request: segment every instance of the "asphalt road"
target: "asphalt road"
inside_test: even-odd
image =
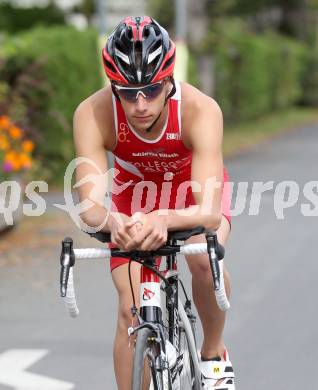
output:
[[[303,216],[301,205],[306,203],[314,207],[303,195],[305,183],[317,180],[317,163],[318,127],[308,127],[280,136],[226,162],[231,177],[236,187],[238,182],[248,182],[248,194],[244,211],[233,219],[232,235],[227,247],[226,261],[231,274],[232,286],[232,307],[228,315],[225,338],[236,372],[237,390],[293,390],[318,388],[316,372],[318,359],[317,311],[315,301],[317,295],[318,203],[317,188],[312,198],[317,204],[314,216]],[[68,318],[59,299],[58,290],[60,240],[66,236],[74,237],[75,247],[102,246],[77,230],[65,213],[50,206],[46,214],[41,217],[24,218],[19,228],[0,238],[0,389],[37,390],[100,390],[116,389],[112,365],[112,345],[115,328],[117,299],[112,285],[108,264],[104,262],[78,262],[76,271],[77,293],[81,314],[76,320]],[[289,181],[292,190],[285,193],[285,201],[300,188],[300,196],[294,206],[284,209],[284,219],[278,219],[275,213],[281,211],[277,205],[283,181]],[[273,181],[273,188],[262,196],[258,215],[250,215],[257,206],[257,197],[250,198],[253,181],[264,182]],[[49,203],[60,197],[55,194],[48,198]],[[189,282],[189,275],[185,272],[185,277]],[[239,200],[245,199],[241,193]]]

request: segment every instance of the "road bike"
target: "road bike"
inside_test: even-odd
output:
[[[64,300],[67,310],[72,317],[79,315],[74,288],[73,271],[76,259],[104,259],[112,256],[125,258],[129,259],[128,273],[132,295],[132,315],[137,317],[138,326],[128,328],[128,335],[135,338],[132,384],[132,390],[197,390],[202,389],[201,376],[195,331],[196,318],[192,310],[192,303],[178,272],[177,263],[177,254],[191,254],[208,253],[213,280],[213,286],[218,306],[223,311],[228,310],[229,306],[224,286],[223,267],[224,248],[218,242],[216,233],[199,226],[193,229],[169,232],[166,244],[155,251],[141,251],[137,250],[125,251],[118,248],[97,248],[73,249],[73,239],[67,237],[62,242],[60,284],[60,293]],[[140,279],[140,306],[138,310],[132,284],[130,266],[133,261],[141,264]],[[189,237],[205,233],[206,243],[183,244]],[[111,239],[110,234],[105,232],[90,233],[90,235],[104,243],[110,243]],[[164,269],[158,264],[158,256],[166,259]],[[180,286],[183,292],[184,300],[179,296]]]

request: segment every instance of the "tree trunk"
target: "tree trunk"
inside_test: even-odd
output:
[[[208,30],[208,20],[205,8],[206,2],[205,0],[190,0],[188,3],[188,30],[189,32],[188,37],[190,45],[190,52],[196,56],[196,61],[200,83],[200,89],[209,96],[214,96],[215,86],[214,63],[214,57],[212,53],[202,53],[201,48],[203,43],[206,38]]]
[[[307,29],[308,23],[308,4],[307,0],[300,0],[295,4],[291,6],[289,3],[289,0],[281,0],[280,2],[282,13],[282,18],[280,28],[281,32],[296,36],[299,39],[305,41],[307,38],[308,33]]]

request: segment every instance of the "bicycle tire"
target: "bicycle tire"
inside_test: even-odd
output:
[[[182,303],[179,306],[179,363],[181,364],[182,368],[179,375],[180,379],[180,389],[185,390],[202,390],[201,376],[201,372],[199,368],[198,356],[196,348],[195,335],[195,330],[192,324],[188,318],[182,306],[181,310]]]
[[[145,367],[145,362],[149,366],[150,372],[150,378],[147,378],[152,380],[152,386],[149,387],[149,389],[158,390],[172,390],[170,375],[170,371],[168,369],[160,371],[155,368],[152,360],[151,360],[149,356],[151,353],[155,359],[159,355],[156,346],[149,342],[149,338],[153,336],[153,332],[147,328],[143,328],[138,331],[135,349],[133,365],[132,390],[144,390],[145,384],[143,381],[145,377],[144,369]]]

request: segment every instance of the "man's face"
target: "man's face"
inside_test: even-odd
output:
[[[125,99],[124,90],[117,89],[120,99],[121,103],[126,115],[127,119],[132,126],[138,130],[142,131],[148,129],[156,119],[160,113],[163,108],[166,96],[167,96],[170,90],[171,86],[170,82],[167,80],[163,80],[161,86],[155,86],[155,88],[158,88],[158,95],[154,97],[151,96],[151,91],[147,91],[147,89],[142,89],[143,86],[140,86],[140,89],[137,88],[132,91],[133,99]]]

